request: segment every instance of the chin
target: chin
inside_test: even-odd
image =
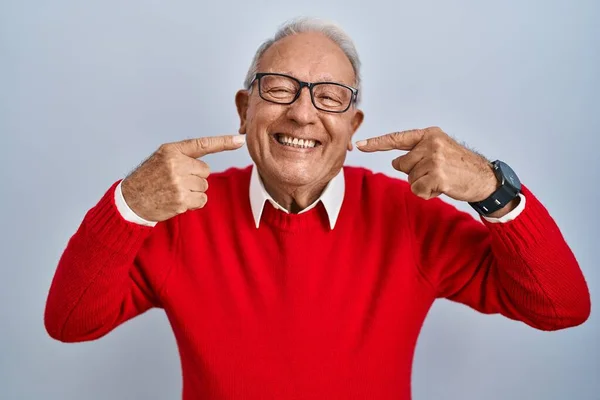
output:
[[[280,165],[273,168],[271,173],[273,174],[275,178],[283,184],[293,186],[301,186],[314,183],[317,179],[317,171],[315,171],[315,166],[287,165]]]
[[[302,186],[314,183],[316,181],[315,177],[310,174],[304,173],[300,171],[293,171],[287,170],[289,171],[278,171],[278,176],[282,183],[292,186]]]

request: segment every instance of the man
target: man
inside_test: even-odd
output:
[[[360,151],[373,152],[401,149],[409,152],[392,160],[393,167],[408,176],[406,181],[342,164],[364,116],[358,108],[360,65],[353,44],[343,31],[331,24],[309,19],[292,21],[258,50],[244,87],[234,97],[240,118],[239,135],[206,137],[165,144],[123,181],[117,181],[87,214],[62,255],[47,301],[45,321],[49,335],[66,343],[98,339],[122,323],[156,306],[164,309],[174,330],[182,363],[184,399],[409,399],[411,364],[418,333],[435,298],[447,298],[465,304],[483,313],[498,313],[545,331],[581,325],[588,317],[591,305],[586,283],[572,253],[546,209],[503,162],[491,162],[458,144],[438,127],[394,133],[355,143]],[[245,142],[255,165],[211,174],[202,157],[206,154],[238,149]],[[435,197],[441,194],[469,203],[483,215],[480,222]]]

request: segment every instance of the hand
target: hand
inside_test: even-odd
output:
[[[462,146],[437,127],[393,133],[360,141],[356,143],[358,149],[365,152],[385,151],[397,149],[409,152],[396,158],[392,162],[392,166],[397,170],[408,174],[408,181],[414,194],[425,199],[429,199],[438,196],[443,193],[456,200],[470,202],[481,201],[487,198],[499,187],[499,183],[493,171],[491,164],[482,156]]]
[[[242,135],[231,135],[184,140],[179,142],[164,144],[122,182],[121,187],[124,199],[129,207],[139,216],[147,220],[157,222],[166,220],[184,212],[204,207],[208,199],[205,192],[208,188],[207,178],[210,173],[209,166],[203,161],[196,159],[207,154],[236,149],[242,146],[246,137]]]

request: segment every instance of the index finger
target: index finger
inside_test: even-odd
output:
[[[400,150],[411,150],[420,142],[424,135],[424,131],[419,129],[411,130],[390,133],[388,134],[363,140],[356,142],[357,148],[362,151],[367,152],[384,151],[397,149]]]
[[[225,135],[223,136],[218,136],[189,139],[177,142],[177,147],[183,154],[193,158],[198,158],[208,154],[222,152],[220,151],[234,150],[240,148],[245,141],[245,135]]]

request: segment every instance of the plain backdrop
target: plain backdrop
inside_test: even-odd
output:
[[[99,341],[68,345],[50,339],[43,328],[44,302],[60,255],[85,214],[114,181],[124,176],[162,143],[193,137],[235,133],[239,124],[233,102],[255,50],[284,21],[301,14],[337,20],[355,40],[364,65],[363,109],[367,117],[355,139],[401,130],[435,125],[491,158],[507,161],[552,213],[579,261],[592,291],[592,316],[583,326],[558,332],[542,332],[499,316],[484,316],[466,307],[446,301],[436,302],[424,325],[416,352],[412,379],[414,399],[560,399],[595,400],[600,399],[600,322],[594,308],[600,294],[599,252],[600,114],[600,1],[560,1],[300,1],[176,1],[140,0],[99,2],[4,0],[0,2],[0,213],[0,399],[179,399],[182,375],[176,345],[164,313],[155,309],[123,325]],[[355,151],[348,154],[347,163],[399,176],[391,167],[392,153],[362,154]],[[235,152],[207,157],[214,171],[251,163],[246,148]],[[470,211],[468,205],[455,203],[459,208]]]

